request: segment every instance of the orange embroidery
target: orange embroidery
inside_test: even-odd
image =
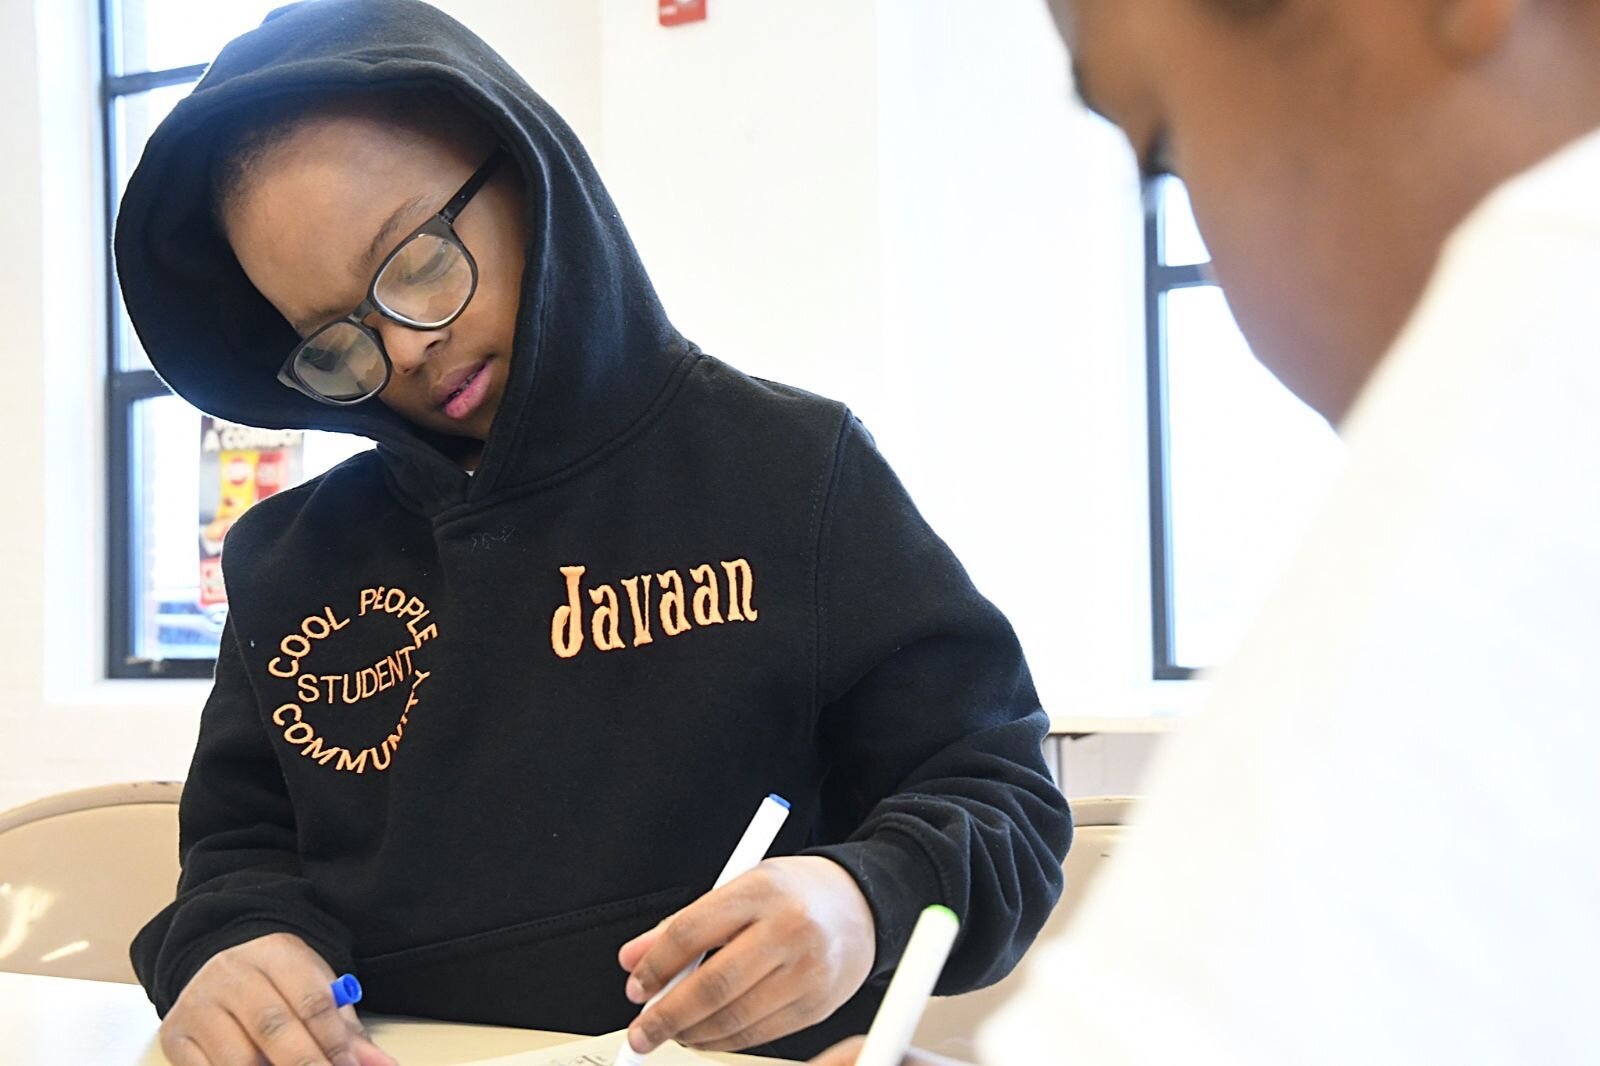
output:
[[[578,593],[580,582],[586,568],[581,566],[561,567],[561,572],[566,579],[568,604],[558,607],[553,615],[551,636],[552,647],[560,658],[570,658],[576,656],[583,646],[584,640],[581,615],[582,608]]]
[[[653,643],[652,621],[658,617],[665,636],[677,637],[696,627],[708,627],[731,622],[756,622],[760,616],[754,605],[754,572],[748,560],[742,558],[718,563],[725,574],[728,597],[726,614],[722,605],[722,585],[712,564],[702,564],[689,570],[695,588],[690,601],[682,575],[675,570],[624,578],[619,581],[628,599],[632,648]],[[586,565],[569,565],[558,568],[565,585],[566,601],[555,608],[551,619],[551,646],[557,657],[572,659],[583,650],[587,638],[583,619]],[[588,602],[595,607],[588,627],[598,651],[614,651],[628,646],[621,633],[622,617],[618,594],[611,584],[602,584],[586,589]],[[655,613],[651,609],[652,581],[659,590]]]
[[[730,562],[724,561],[721,565],[728,577],[729,609],[729,621],[758,621],[759,616],[752,603],[754,579],[752,570],[747,560],[738,559]],[[740,590],[742,586],[742,602]]]
[[[412,654],[415,649],[409,645],[397,650],[375,664],[352,674],[326,675],[303,673],[296,679],[301,703],[314,703],[324,700],[329,703],[356,704],[410,677],[413,672]]]
[[[367,768],[386,771],[404,735],[411,711],[419,705],[418,688],[432,675],[415,663],[414,654],[426,643],[438,637],[437,625],[426,621],[431,614],[423,601],[399,588],[376,587],[360,590],[356,617],[385,614],[398,620],[412,640],[373,664],[352,672],[323,675],[301,667],[320,642],[351,625],[352,617],[339,618],[331,606],[303,620],[298,631],[285,636],[277,649],[282,653],[267,662],[267,671],[277,678],[295,679],[296,702],[282,703],[270,716],[285,742],[299,748],[301,756],[335,771],[363,774]],[[329,745],[306,717],[305,707],[321,704],[354,705],[409,680],[410,688],[404,707],[392,730],[381,742],[356,752],[337,745]]]
[[[675,571],[668,571],[656,575],[662,589],[662,594],[659,605],[660,617],[666,636],[676,636],[692,628],[685,614],[684,586],[681,576]]]
[[[336,618],[333,607],[323,607],[323,613],[310,616],[303,620],[298,632],[285,635],[278,648],[289,661],[287,669],[283,668],[284,658],[275,657],[267,663],[268,672],[279,678],[292,678],[299,673],[299,661],[311,652],[313,641],[319,641],[328,637],[331,633],[342,629],[349,624],[349,619],[340,620]]]
[[[597,606],[592,621],[592,629],[596,647],[602,651],[618,650],[625,646],[619,635],[618,600],[615,590],[611,586],[607,585],[589,591],[592,602]]]
[[[720,610],[720,593],[715,571],[708,563],[694,568],[690,572],[691,578],[698,586],[693,595],[694,620],[696,624],[702,627],[725,622]]]
[[[636,577],[624,579],[621,582],[628,595],[634,628],[633,647],[638,647],[652,643],[649,599],[653,575],[647,574]],[[643,581],[643,597],[642,608],[639,593],[639,584]]]

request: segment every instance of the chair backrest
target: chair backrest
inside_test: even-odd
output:
[[[1071,800],[1075,829],[1073,845],[1063,865],[1065,884],[1063,895],[1034,943],[1041,944],[1063,934],[1097,874],[1114,852],[1135,799],[1128,797],[1098,797]],[[997,1012],[1024,980],[1031,954],[1006,978],[989,987],[958,996],[931,999],[916,1032],[914,1043],[918,1048],[963,1061],[977,1061],[975,1042],[977,1031],[990,1016]]]
[[[0,813],[0,971],[134,983],[128,948],[136,932],[175,896],[178,875],[178,800],[182,785],[175,781],[102,786],[64,793]]]

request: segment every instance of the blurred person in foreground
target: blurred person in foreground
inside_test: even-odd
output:
[[[1350,448],[1348,470],[1235,659],[1214,679],[1209,711],[1172,741],[1151,776],[1138,828],[1063,939],[1039,948],[1023,989],[981,1035],[987,1062],[1163,1063],[1599,1062],[1600,842],[1591,822],[1600,805],[1600,705],[1590,667],[1600,640],[1600,431],[1600,346],[1594,331],[1600,222],[1600,2],[1568,0],[1053,0],[1085,102],[1123,128],[1148,173],[1170,169],[1186,181],[1220,280],[1260,360],[1339,428]],[[852,1062],[857,1044],[843,1044],[819,1061]]]

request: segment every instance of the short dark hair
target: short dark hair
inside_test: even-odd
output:
[[[224,127],[213,144],[211,164],[210,209],[218,230],[225,230],[226,213],[236,204],[252,171],[262,159],[304,126],[321,118],[352,114],[372,116],[394,125],[397,129],[464,143],[493,142],[487,124],[466,106],[442,91],[413,88],[390,88],[378,90],[355,90],[333,95],[289,95],[253,108],[246,115]]]

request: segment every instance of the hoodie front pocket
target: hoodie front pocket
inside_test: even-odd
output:
[[[363,1007],[377,1012],[593,1034],[624,1028],[640,1010],[623,996],[626,974],[616,961],[621,944],[649,929],[690,901],[695,893],[686,888],[673,888],[357,960],[358,972],[364,987]]]

